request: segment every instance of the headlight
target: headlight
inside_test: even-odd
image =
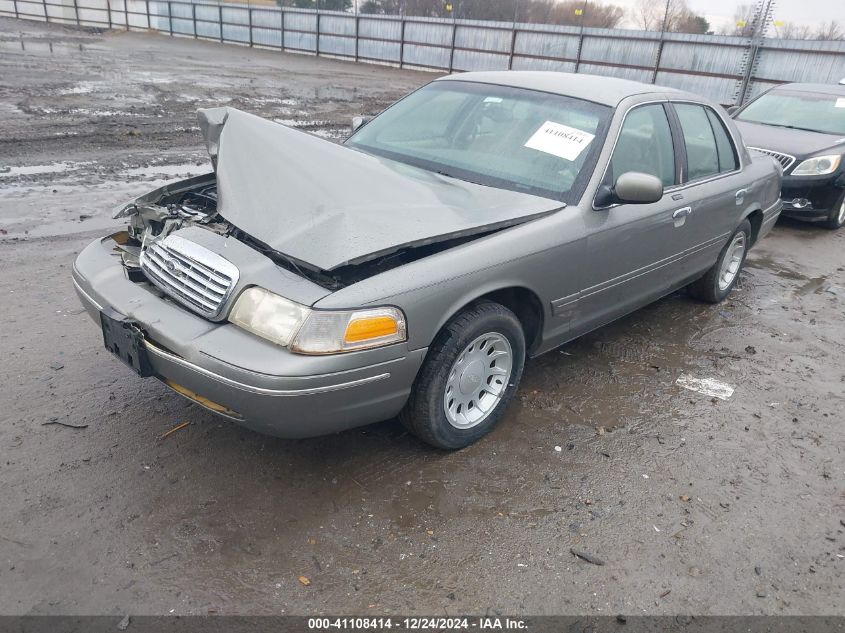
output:
[[[824,175],[832,173],[839,167],[841,159],[841,155],[828,155],[808,159],[801,162],[793,171],[791,175],[796,176],[813,176]]]
[[[229,316],[230,321],[248,331],[282,346],[288,346],[309,313],[308,308],[259,287],[250,287],[240,294]]]
[[[263,338],[302,354],[330,354],[378,347],[407,340],[406,322],[403,313],[398,308],[388,307],[345,311],[313,310],[258,287],[251,287],[244,291],[237,299],[229,317],[231,322]]]

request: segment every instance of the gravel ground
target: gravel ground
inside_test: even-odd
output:
[[[191,405],[154,380],[140,380],[103,350],[99,332],[78,304],[69,277],[74,255],[113,224],[109,211],[116,203],[174,178],[208,169],[193,111],[198,107],[228,104],[336,139],[352,115],[372,113],[434,75],[145,34],[102,33],[0,19],[0,287],[4,320],[0,342],[0,614],[374,614],[845,614],[845,477],[843,407],[845,320],[845,234],[785,220],[753,251],[739,286],[723,306],[702,305],[679,293],[528,364],[519,399],[494,434],[462,452],[447,454],[424,447],[392,421],[325,438],[290,442],[256,435]],[[720,380],[736,388],[729,400],[715,400],[675,384],[681,374]],[[573,548],[604,560],[602,567],[573,556]],[[190,425],[162,439],[164,433],[184,421]]]

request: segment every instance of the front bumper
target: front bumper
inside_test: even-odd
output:
[[[800,177],[784,176],[782,185],[783,215],[810,220],[822,220],[828,218],[832,210],[845,189],[845,173],[838,173],[825,176],[814,176]]]
[[[135,321],[144,333],[144,343],[154,375],[179,393],[206,408],[259,432],[282,437],[299,438],[327,434],[393,417],[401,410],[408,398],[414,380],[427,349],[410,350],[403,344],[348,354],[325,356],[304,356],[295,354],[252,335],[231,324],[211,322],[158,295],[147,286],[129,281],[118,256],[114,255],[112,238],[103,238],[92,243],[80,253],[73,267],[73,281],[82,304],[98,324],[102,309],[108,307]]]

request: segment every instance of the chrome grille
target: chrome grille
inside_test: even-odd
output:
[[[750,149],[771,156],[780,163],[783,168],[784,172],[795,162],[796,158],[790,155],[772,150],[756,147],[749,146],[748,149]]]
[[[219,314],[225,302],[238,280],[239,272],[236,266],[221,256],[195,243],[175,235],[171,235],[163,239],[151,242],[142,252],[140,260],[142,270],[150,281],[170,296],[192,310],[204,316],[213,318]]]

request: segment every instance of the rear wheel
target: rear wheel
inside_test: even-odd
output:
[[[468,446],[490,431],[500,420],[517,389],[525,360],[525,341],[521,325],[515,314],[500,304],[484,301],[464,310],[451,320],[435,338],[413,387],[411,397],[400,415],[401,422],[419,438],[438,448],[453,450]]]
[[[841,228],[845,223],[845,191],[840,197],[839,197],[831,210],[830,214],[827,219],[821,224],[826,228],[833,230]]]
[[[688,286],[691,295],[697,299],[711,303],[718,303],[725,299],[736,283],[750,246],[751,226],[748,220],[744,220],[737,229],[721,252],[717,261],[702,277]]]

